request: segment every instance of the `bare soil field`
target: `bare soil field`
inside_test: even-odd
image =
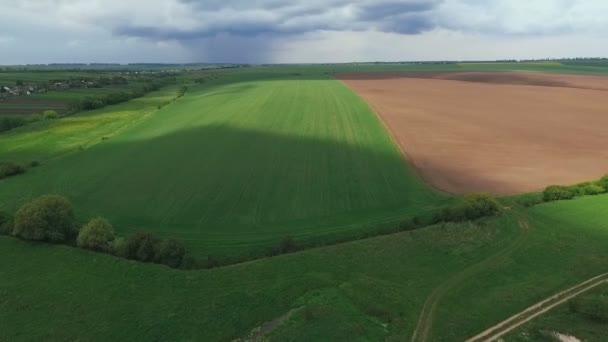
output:
[[[451,193],[488,192],[500,194],[510,194],[539,190],[550,184],[570,184],[601,177],[608,171],[608,77],[598,76],[549,74],[525,72],[460,72],[434,73],[365,73],[336,75],[369,103],[390,129],[394,137],[424,179],[437,188]]]

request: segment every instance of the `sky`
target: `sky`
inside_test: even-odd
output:
[[[238,63],[319,63],[381,61],[530,59],[574,57],[608,57],[608,0],[269,0],[0,0],[0,64],[73,63],[101,62],[106,63],[151,62],[178,63],[211,62]]]

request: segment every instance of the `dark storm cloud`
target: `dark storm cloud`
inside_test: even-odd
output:
[[[245,37],[254,37],[262,35],[280,36],[322,31],[350,31],[373,30],[406,34],[417,34],[435,28],[430,12],[441,2],[433,0],[373,1],[318,0],[285,2],[276,0],[246,1],[239,0],[209,1],[181,0],[190,10],[190,18],[195,24],[182,28],[179,24],[145,25],[127,21],[115,26],[113,30],[114,35],[137,37],[158,40],[189,40],[207,38],[222,34]]]

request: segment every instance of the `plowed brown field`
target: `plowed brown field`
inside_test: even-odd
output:
[[[608,172],[608,76],[565,75],[519,72],[456,72],[450,73],[341,74],[337,76],[366,100],[385,122],[408,157],[425,180],[439,189],[452,193],[487,192],[510,194],[538,190],[550,184],[570,184],[600,177]]]

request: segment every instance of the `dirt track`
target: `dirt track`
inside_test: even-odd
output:
[[[550,184],[569,184],[601,177],[608,171],[608,76],[565,75],[519,72],[458,72],[452,73],[341,74],[337,76],[366,100],[385,122],[404,151],[426,181],[438,188],[452,193],[487,192],[509,194],[538,190]]]
[[[549,311],[555,307],[561,304],[604,283],[608,282],[608,273],[606,273],[587,280],[566,290],[560,292],[542,301],[535,304],[523,311],[494,326],[471,338],[466,340],[466,342],[476,342],[481,341],[488,342],[495,341],[506,334],[535,318]]]

